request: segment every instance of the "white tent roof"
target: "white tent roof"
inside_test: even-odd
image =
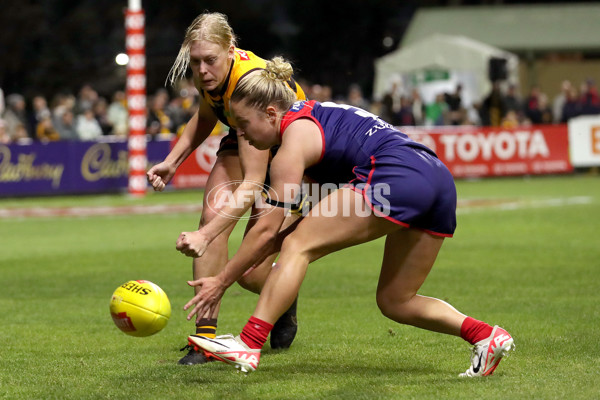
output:
[[[581,3],[572,0],[559,4],[517,4],[513,5],[501,4],[489,6],[451,6],[422,8],[418,9],[402,39],[402,45],[409,45],[428,36],[435,30],[435,33],[467,36],[501,48],[516,52],[573,50],[594,51],[600,50],[600,4],[591,2]]]
[[[482,97],[489,93],[491,86],[488,77],[489,59],[493,57],[506,58],[509,80],[516,83],[518,79],[518,59],[516,55],[467,37],[437,34],[433,34],[410,45],[395,51],[375,61],[375,67],[374,98],[379,99],[390,89],[391,83],[400,75],[427,69],[443,69],[451,71],[465,71],[472,72],[477,81],[477,91],[476,96]]]

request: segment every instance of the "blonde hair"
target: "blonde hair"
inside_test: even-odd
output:
[[[262,110],[266,109],[269,105],[274,104],[281,110],[287,111],[297,99],[297,95],[290,87],[293,71],[291,64],[281,57],[276,57],[267,61],[265,69],[253,73],[247,76],[238,83],[230,98],[230,102],[238,102],[244,100],[249,107],[256,108]]]
[[[190,59],[190,48],[193,42],[204,40],[220,45],[223,49],[227,50],[232,45],[237,46],[237,39],[231,27],[228,22],[226,15],[217,12],[211,13],[206,12],[197,16],[187,29],[185,36],[177,57],[167,76],[167,81],[173,86],[178,79],[185,79],[185,74],[189,65]]]

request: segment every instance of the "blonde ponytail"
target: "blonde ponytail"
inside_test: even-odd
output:
[[[281,81],[285,82],[291,79],[293,73],[293,69],[290,63],[286,61],[283,57],[278,56],[270,60],[266,61],[266,67],[262,72],[265,77],[272,80],[277,81]]]

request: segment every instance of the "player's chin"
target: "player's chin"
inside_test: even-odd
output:
[[[199,85],[201,89],[206,91],[209,92],[210,92],[217,89],[218,83],[212,80],[210,81],[200,81]]]
[[[271,145],[270,147],[268,144],[253,142],[255,141],[249,141],[249,144],[259,150],[265,150],[270,149]]]

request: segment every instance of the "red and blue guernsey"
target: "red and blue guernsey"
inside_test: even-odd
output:
[[[356,191],[363,194],[365,201],[376,214],[402,226],[418,228],[439,236],[452,236],[456,227],[456,191],[452,175],[431,149],[414,141],[377,116],[359,108],[330,102],[297,101],[283,117],[280,131],[283,136],[287,127],[295,120],[305,118],[312,120],[321,130],[323,145],[320,161],[306,170],[305,174],[319,183],[348,184]]]

